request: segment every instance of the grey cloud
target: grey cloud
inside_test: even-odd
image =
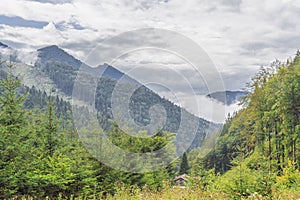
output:
[[[269,50],[276,51],[282,53],[286,52],[288,48],[288,50],[292,50],[296,52],[296,50],[300,48],[299,43],[300,45],[300,36],[297,35],[293,36],[289,36],[274,38],[275,39],[270,39],[267,41],[258,41],[248,42],[241,45],[241,48],[244,50],[239,54],[241,55],[252,56],[261,54],[261,52],[268,49]]]
[[[298,36],[294,36],[278,38],[277,40],[273,41],[275,43],[276,47],[280,48],[284,48],[283,49],[288,47],[289,48],[295,49],[295,50],[300,48],[300,35],[296,35]]]
[[[241,47],[247,52],[248,52],[250,51],[252,55],[253,50],[254,51],[258,53],[259,53],[259,51],[267,48],[271,48],[275,47],[275,45],[271,43],[267,42],[258,41],[256,42],[248,42],[242,45]]]
[[[240,7],[242,3],[242,0],[223,0],[221,1],[223,5],[227,6],[229,8],[234,11],[240,11]]]
[[[209,12],[216,12],[225,11],[236,12],[240,12],[242,1],[243,0],[202,0],[199,5],[205,7],[204,11]]]
[[[128,0],[126,2],[126,0],[122,2],[124,6],[125,5],[131,7],[135,10],[141,10],[146,11],[150,9],[160,5],[160,4],[164,4],[169,2],[171,0],[138,0],[134,1]]]
[[[0,41],[3,42],[3,43],[8,45],[9,47],[13,47],[17,49],[21,49],[26,48],[27,44],[19,42],[9,41],[11,40],[4,40],[6,39]]]
[[[229,74],[223,73],[222,76],[226,91],[227,90],[242,90],[246,87],[246,83],[251,81],[250,77],[254,75],[257,69],[251,69],[253,70],[246,69],[242,70],[242,69],[233,74]],[[238,86],[240,87],[237,87]]]
[[[181,93],[190,94],[194,93],[200,94],[204,94],[208,93],[207,87],[205,82],[201,75],[196,73],[194,69],[190,68],[186,68],[184,71],[176,70],[174,68],[161,65],[159,67],[155,64],[151,64],[132,66],[127,66],[120,63],[115,63],[115,67],[144,84],[147,83],[156,83],[152,89],[159,93],[164,92],[168,87],[172,92],[176,93],[180,92]],[[157,85],[164,86],[162,87],[157,87]],[[209,78],[210,77],[204,77]]]

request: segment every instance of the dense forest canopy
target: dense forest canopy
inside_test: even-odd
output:
[[[0,199],[14,198],[16,195],[20,196],[27,195],[37,199],[43,199],[47,197],[51,199],[78,197],[88,197],[92,195],[96,195],[100,197],[116,192],[118,185],[122,184],[142,186],[147,185],[153,189],[160,189],[164,180],[170,180],[173,176],[175,166],[171,165],[168,167],[152,173],[140,174],[125,173],[110,168],[102,164],[90,155],[78,138],[75,130],[70,122],[69,126],[66,126],[68,120],[64,119],[69,113],[62,114],[59,110],[70,104],[64,104],[60,99],[41,95],[31,95],[37,91],[29,89],[27,93],[20,92],[21,84],[20,80],[16,78],[12,75],[11,70],[14,66],[8,63],[9,73],[1,79],[0,118],[0,143],[1,147],[0,168]],[[162,148],[169,139],[169,133],[165,132],[156,135],[154,139],[146,142],[141,140],[130,144],[131,138],[125,137],[118,128],[113,128],[109,135],[110,139],[126,149],[138,152],[151,151]],[[28,104],[28,96],[30,99],[39,98],[44,99],[46,103],[33,107]]]

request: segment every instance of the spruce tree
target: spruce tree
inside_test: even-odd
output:
[[[180,168],[179,172],[182,176],[182,174],[187,174],[189,169],[188,161],[187,157],[187,153],[185,152],[182,157]]]

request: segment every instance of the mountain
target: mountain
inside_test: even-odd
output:
[[[197,123],[199,127],[195,127],[195,135],[190,149],[199,147],[205,135],[207,135],[220,128],[220,124],[215,124],[206,120],[199,118],[176,105],[172,102],[163,98],[142,84],[110,65],[106,64],[93,68],[85,64],[57,46],[53,45],[37,50],[38,58],[34,66],[26,65],[22,66],[23,73],[30,74],[32,80],[27,82],[31,84],[30,87],[34,86],[40,89],[42,85],[46,84],[47,88],[51,88],[53,94],[58,95],[68,101],[72,99],[74,83],[81,66],[84,66],[84,70],[88,78],[84,81],[79,83],[79,87],[83,88],[75,97],[73,102],[80,102],[80,106],[86,106],[95,104],[98,114],[98,119],[102,127],[109,130],[111,126],[111,119],[114,119],[112,111],[112,96],[117,84],[125,90],[132,87],[136,89],[129,100],[129,110],[130,116],[134,119],[135,123],[145,126],[151,123],[152,117],[150,113],[152,106],[159,104],[164,107],[167,115],[165,125],[160,129],[180,134],[180,142],[183,146],[187,142],[192,131],[192,123]],[[98,84],[96,91],[96,95],[91,93],[89,89],[93,87],[93,79],[97,78]],[[183,115],[187,119],[186,124],[181,125],[181,118]],[[102,73],[102,77],[95,77],[98,73]],[[91,102],[93,95],[95,95],[95,102]],[[84,118],[84,114],[82,114],[81,118]],[[119,99],[123,98],[121,95]]]
[[[59,62],[60,62],[73,67],[77,69],[79,69],[82,64],[82,62],[66,52],[62,49],[55,45],[51,45],[53,46],[49,46],[39,49],[38,50],[38,54],[39,62],[43,64],[50,61]]]
[[[216,92],[206,95],[210,98],[216,100],[222,103],[227,105],[231,105],[237,103],[241,101],[243,97],[247,95],[247,93],[243,91],[222,91],[220,92]]]
[[[53,45],[38,49],[38,60],[36,64],[37,65],[55,65],[59,62],[59,65],[66,65],[64,66],[68,68],[68,66],[72,68],[71,71],[75,69],[76,70],[81,68],[83,70],[89,73],[94,74],[102,74],[102,76],[118,80],[119,80],[121,77],[123,82],[138,84],[135,80],[129,77],[115,68],[105,63],[102,65],[97,66],[99,67],[93,68],[91,67],[77,59],[56,45]]]

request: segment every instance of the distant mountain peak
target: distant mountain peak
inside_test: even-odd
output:
[[[221,91],[217,92],[214,92],[210,94],[207,95],[207,97],[208,97],[215,100],[227,105],[231,105],[241,101],[243,97],[247,95],[247,93],[243,91]]]
[[[45,63],[50,61],[55,62],[59,62],[64,63],[73,67],[77,69],[82,65],[82,62],[66,52],[66,51],[60,48],[60,47],[56,45],[52,45],[50,46],[44,47],[37,50],[38,52],[39,62],[41,63]]]
[[[8,48],[9,46],[1,42],[0,43],[0,47],[4,48]]]
[[[51,45],[49,46],[48,46],[38,49],[38,51],[52,50],[60,50],[65,51],[63,50],[56,45]]]

